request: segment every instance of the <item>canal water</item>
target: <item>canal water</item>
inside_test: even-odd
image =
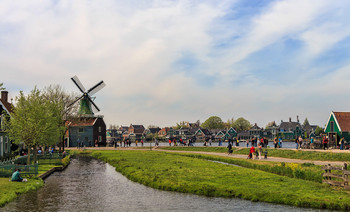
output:
[[[113,211],[185,211],[251,211],[318,211],[287,206],[258,202],[254,202],[233,198],[211,198],[202,196],[157,190],[142,185],[131,181],[119,173],[110,165],[90,157],[78,157],[72,159],[70,165],[62,172],[56,172],[45,180],[45,186],[38,190],[24,194],[14,201],[6,205],[0,211],[10,212],[15,211],[104,211],[112,212]]]

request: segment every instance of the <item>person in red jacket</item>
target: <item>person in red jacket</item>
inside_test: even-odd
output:
[[[250,159],[254,159],[254,157],[255,149],[253,145],[252,145],[250,149],[250,151],[248,157]]]
[[[328,150],[328,138],[325,136],[324,136],[323,141],[324,151],[327,147]]]

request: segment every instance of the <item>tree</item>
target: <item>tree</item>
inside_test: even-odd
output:
[[[303,123],[303,127],[304,126],[310,125],[308,119],[306,117]]]
[[[27,164],[30,164],[30,152],[31,148],[34,148],[34,162],[36,162],[36,150],[38,145],[54,145],[57,141],[60,135],[60,129],[56,126],[60,118],[55,110],[59,107],[52,102],[42,96],[40,91],[35,87],[26,97],[21,90],[19,97],[16,97],[17,103],[13,109],[13,112],[9,121],[5,121],[6,131],[9,135],[10,139],[14,141],[14,143],[18,144],[22,142],[27,146],[28,150],[28,155]]]
[[[201,126],[202,127],[208,129],[220,129],[224,128],[224,124],[221,118],[217,116],[212,116],[208,118]]]
[[[228,129],[232,127],[234,127],[234,123],[235,121],[233,117],[232,118],[227,120],[228,121],[224,123],[224,127]]]
[[[321,127],[317,126],[315,130],[315,135],[318,136],[319,136],[319,135],[324,133],[324,129]]]
[[[0,83],[0,91],[3,90],[5,90],[4,86],[3,88],[3,83]]]
[[[246,131],[244,130],[249,130],[252,126],[249,121],[245,119],[242,117],[238,118],[234,123],[234,128],[235,128],[237,132]]]
[[[189,127],[187,123],[189,122],[184,121],[180,121],[182,122],[176,123],[176,126],[172,127],[177,130],[183,128],[188,128]]]
[[[267,129],[272,127],[277,126],[275,122],[276,121],[272,121],[268,123],[265,128]]]
[[[44,88],[43,91],[43,97],[47,100],[53,103],[52,106],[55,107],[51,109],[55,112],[55,116],[57,116],[61,118],[57,120],[57,128],[58,128],[60,132],[60,136],[58,142],[59,151],[61,152],[63,147],[64,150],[64,136],[68,129],[65,122],[68,120],[72,120],[72,119],[76,118],[78,109],[78,104],[71,105],[71,103],[75,101],[77,97],[78,96],[74,93],[70,93],[70,94],[59,85],[51,85],[49,86]]]

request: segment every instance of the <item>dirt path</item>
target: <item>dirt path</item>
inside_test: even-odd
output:
[[[275,157],[269,157],[266,159],[261,159],[261,161],[270,161],[277,162],[296,163],[313,163],[316,165],[326,165],[328,164],[342,166],[344,165],[344,162],[340,161],[320,161],[308,160],[294,159]],[[235,158],[243,159],[247,159],[247,155],[235,154],[228,155],[227,153],[208,152],[192,151],[180,151],[172,150],[154,149],[157,151],[176,152],[180,152],[178,153],[184,152],[188,153],[203,154],[208,155],[221,156]]]
[[[262,159],[262,161],[284,162],[289,163],[313,163],[316,165],[326,165],[328,164],[341,166],[345,165],[343,161],[327,161],[307,160],[295,159],[276,157],[269,157],[266,159]],[[203,154],[208,155],[221,156],[235,158],[243,159],[247,159],[247,155],[235,154],[228,155],[227,153],[210,152],[192,151],[187,151],[167,150],[155,147],[153,147],[152,150],[155,151],[171,152],[186,153]],[[146,147],[142,148],[134,148],[136,147],[127,148],[125,147],[116,149],[112,147],[91,147],[87,148],[83,148],[85,149],[104,150],[150,150],[150,149]],[[324,152],[333,152],[337,150],[328,150],[325,151],[321,150]],[[76,150],[78,148],[65,148],[68,149]],[[340,151],[338,150],[340,152],[345,153],[345,151]],[[305,151],[311,151],[309,150],[302,150]]]

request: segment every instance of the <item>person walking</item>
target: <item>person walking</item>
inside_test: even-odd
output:
[[[310,142],[310,149],[311,149],[315,148],[313,147],[314,143],[314,139],[315,138],[311,137]]]
[[[227,148],[228,148],[228,155],[232,154],[233,150],[232,149],[232,145],[229,141]]]
[[[252,145],[250,149],[248,158],[251,159],[255,159],[255,154],[254,156],[255,150],[255,149],[253,145]]]
[[[340,150],[343,150],[344,148],[345,140],[343,136],[340,141]]]
[[[302,137],[300,135],[298,139],[299,145],[299,149],[301,149],[303,141]]]
[[[328,150],[328,139],[325,135],[323,139],[323,140],[322,144],[323,142],[324,151],[327,147]]]
[[[262,153],[262,147],[261,142],[259,145],[258,143],[258,148],[259,160],[261,160],[261,159],[262,155],[261,157]]]
[[[274,147],[276,150],[278,142],[277,141],[277,137],[275,137],[274,140]]]

